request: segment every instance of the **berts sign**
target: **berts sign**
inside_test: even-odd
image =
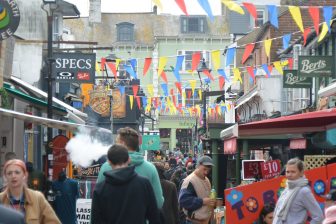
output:
[[[66,82],[87,83],[94,83],[95,73],[95,66],[96,56],[95,54],[73,53],[54,53],[55,62],[53,65],[53,77],[55,77],[56,81],[61,82]]]
[[[333,61],[334,57],[332,56],[299,56],[299,60],[298,65],[299,76],[306,77],[312,77],[327,76],[331,76],[333,71]]]

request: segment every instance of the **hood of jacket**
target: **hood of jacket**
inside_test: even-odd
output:
[[[133,152],[129,151],[129,154],[131,161],[130,165],[138,166],[142,164],[144,161],[144,157],[142,153],[138,152]]]
[[[134,170],[135,168],[135,166],[130,166],[128,167],[120,168],[107,171],[104,174],[106,178],[106,181],[115,184],[123,184],[128,182],[132,179],[137,175]]]

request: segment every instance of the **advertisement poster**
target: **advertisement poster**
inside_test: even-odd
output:
[[[160,136],[158,135],[143,135],[142,138],[142,142],[141,149],[144,150],[160,150]]]
[[[91,208],[92,200],[90,199],[78,199],[76,203],[76,208],[77,220],[78,224],[90,224],[90,220]]]

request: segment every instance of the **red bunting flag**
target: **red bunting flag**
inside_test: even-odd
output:
[[[138,96],[136,96],[136,98],[137,104],[139,109],[141,109],[140,97]]]
[[[144,66],[143,71],[143,76],[145,76],[149,68],[152,61],[152,58],[145,58]]]
[[[172,99],[173,103],[176,108],[176,96],[174,95],[173,94]]]
[[[304,47],[306,44],[307,38],[309,33],[311,32],[311,28],[309,27],[307,27],[304,31],[303,35],[304,41]]]
[[[133,93],[134,97],[138,96],[137,95],[137,94],[139,87],[138,85],[132,85]]]
[[[289,57],[288,62],[289,69],[293,69],[293,58],[290,58]]]
[[[269,74],[271,75],[273,69],[273,65],[268,65]]]
[[[221,76],[219,76],[219,86],[220,90],[223,90],[225,83],[225,78]]]
[[[242,64],[244,64],[252,52],[255,46],[255,43],[251,43],[246,45],[244,53],[242,59]]]
[[[187,91],[187,99],[190,100],[192,92],[193,91]]]
[[[183,12],[184,14],[188,16],[188,14],[184,0],[175,0],[175,1],[179,7]]]
[[[311,6],[309,6],[308,9],[311,17],[313,21],[314,26],[316,34],[319,35],[319,22],[320,16],[319,7]]]
[[[101,71],[104,71],[105,69],[106,58],[101,58]]]
[[[180,94],[182,95],[182,90],[181,83],[179,82],[175,82],[175,86],[176,86]]]
[[[201,53],[199,52],[195,52],[192,56],[192,71],[197,70],[197,68],[200,62],[201,58]]]
[[[167,76],[165,72],[163,71],[162,70],[161,77],[164,81],[166,83],[168,83]]]
[[[153,105],[154,103],[155,108],[158,108],[158,103],[159,105],[158,98],[157,97],[153,97],[152,99]]]
[[[251,66],[250,66],[246,67],[246,68],[249,74],[253,79],[254,81],[255,79],[254,68]]]
[[[115,79],[117,79],[117,70],[115,64],[111,62],[107,62],[107,64],[109,68],[112,72],[114,75]]]
[[[255,20],[255,22],[257,18],[257,14],[256,7],[253,5],[255,4],[244,2],[243,3],[243,4],[247,10]]]
[[[214,81],[214,78],[211,74],[209,70],[205,69],[204,71],[203,69],[203,73],[212,81]]]

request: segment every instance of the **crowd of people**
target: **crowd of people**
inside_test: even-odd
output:
[[[145,224],[205,224],[214,223],[213,216],[216,200],[212,195],[212,187],[208,177],[214,164],[209,156],[184,155],[179,152],[173,152],[157,161],[153,162],[145,160],[143,154],[139,152],[139,135],[137,131],[127,127],[118,129],[116,141],[109,149],[107,153],[107,160],[101,167],[93,193],[91,212],[91,223],[96,224],[106,223],[121,224]],[[10,224],[15,223],[76,223],[76,200],[78,196],[78,182],[67,177],[65,172],[60,172],[58,179],[53,182],[52,187],[56,193],[56,200],[54,204],[50,205],[42,192],[46,181],[37,170],[34,174],[33,164],[14,158],[8,158],[3,168],[3,179],[5,186],[0,194],[0,223]],[[256,223],[265,224],[281,224],[306,223],[308,216],[310,224],[336,224],[336,190],[332,190],[324,196],[326,200],[324,212],[314,197],[308,181],[304,175],[304,165],[301,160],[294,158],[287,162],[285,172],[287,183],[286,187],[278,199],[276,204],[264,204]]]

